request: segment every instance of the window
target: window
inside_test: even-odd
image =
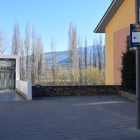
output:
[[[8,60],[0,59],[0,70],[15,70],[15,60]]]

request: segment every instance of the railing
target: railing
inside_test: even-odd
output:
[[[20,94],[25,98],[28,100],[32,100],[32,83],[27,81],[16,80],[16,91]]]

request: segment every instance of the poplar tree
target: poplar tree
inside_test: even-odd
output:
[[[41,83],[44,84],[45,80],[45,72],[46,66],[45,59],[45,55],[42,42],[41,37],[42,36],[38,36],[36,32],[35,27],[33,27],[32,32],[32,42],[31,51],[32,49],[31,56],[31,60],[30,58],[31,62],[30,61],[31,65],[31,80],[33,84],[33,85]]]
[[[30,74],[31,62],[30,64],[31,58],[31,52],[30,39],[30,28],[28,23],[26,24],[25,37],[25,42],[24,40],[25,48],[25,54],[26,68],[26,80],[28,80],[29,82],[30,78]]]
[[[80,82],[79,80],[80,84],[81,86],[83,84],[82,79],[83,81],[82,70],[83,56],[83,52],[82,43],[82,39],[80,35],[79,34],[78,42],[78,46],[79,60],[79,70]]]
[[[13,31],[12,44],[12,54],[14,55],[18,55],[20,50],[20,34],[19,27],[19,23],[16,21],[14,25]]]
[[[26,74],[25,70],[26,72],[25,67],[25,55],[24,51],[25,53],[23,41],[21,37],[20,42],[20,80],[26,80]]]
[[[71,23],[70,23],[69,27],[68,36],[69,39],[68,46],[69,62],[69,69],[71,73],[71,84],[77,84],[78,80],[77,74],[76,74],[78,71],[77,72],[78,68],[79,60],[78,56],[77,45],[77,30],[75,25]]]
[[[55,78],[57,66],[57,60],[56,49],[55,45],[56,47],[56,42],[54,38],[52,36],[51,44],[52,58],[52,68],[53,80],[55,83],[56,76]],[[54,82],[53,84],[55,84]]]
[[[36,58],[37,60],[36,55],[36,34],[35,27],[33,27],[32,32],[32,49],[31,62],[32,67],[31,76],[32,81],[33,85],[36,83],[36,79],[35,79],[37,75],[37,69],[36,71],[37,67]]]
[[[77,44],[77,30],[75,25],[71,23],[70,22],[68,34],[69,40],[68,46],[69,60],[70,68],[77,68],[78,66],[78,61],[79,63],[78,59]]]
[[[85,39],[85,46],[84,50],[85,56],[85,69],[87,69],[88,63],[88,47],[87,49],[88,46],[86,36]]]
[[[6,31],[0,30],[0,54],[4,54],[7,50],[8,52],[9,47],[8,49],[9,40],[8,42],[8,36]]]
[[[97,53],[96,40],[94,38],[93,43],[93,67],[96,68],[97,66]]]
[[[86,74],[87,76],[86,72],[88,65],[88,50],[87,45],[88,47],[86,36],[85,39],[85,46],[84,51],[85,59],[84,57],[85,63],[85,86],[87,83],[87,79]]]
[[[100,34],[99,38],[99,42],[97,50],[98,48],[98,67],[100,71],[102,68],[102,36]]]
[[[37,65],[38,68],[37,69],[38,73],[37,71],[38,77],[38,83],[42,83],[44,81],[45,67],[45,55],[42,42],[41,36],[38,36],[37,41],[37,42],[36,57],[39,59],[36,60],[37,62],[36,61]]]

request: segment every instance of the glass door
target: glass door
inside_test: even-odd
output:
[[[5,73],[4,72],[0,72],[0,89],[3,90],[5,89]]]
[[[11,75],[10,77],[11,73],[9,72],[5,72],[5,91],[6,89],[9,90],[11,89]]]
[[[0,72],[0,90],[10,90],[11,88],[11,72]]]

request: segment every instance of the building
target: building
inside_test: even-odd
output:
[[[15,90],[16,88],[16,80],[19,80],[19,57],[16,55],[0,55],[0,90]]]
[[[19,67],[19,56],[15,55],[0,55],[0,91],[2,91],[2,92],[6,90],[12,90],[18,94],[19,94],[24,97],[24,98],[28,100],[32,100],[32,83],[28,81],[24,81],[20,80]],[[15,96],[11,97],[10,92],[9,94],[10,98],[5,97],[8,99],[8,100],[14,98],[15,98]]]
[[[130,24],[134,24],[135,22],[135,0],[114,0],[109,7],[101,20],[97,26],[94,31],[96,33],[105,33],[106,48],[105,55],[106,66],[105,67],[105,81],[106,85],[120,85],[121,83],[121,74],[119,70],[117,69],[121,68],[121,64],[122,58],[121,60],[122,52],[123,51],[125,51],[126,42],[130,34]]]

